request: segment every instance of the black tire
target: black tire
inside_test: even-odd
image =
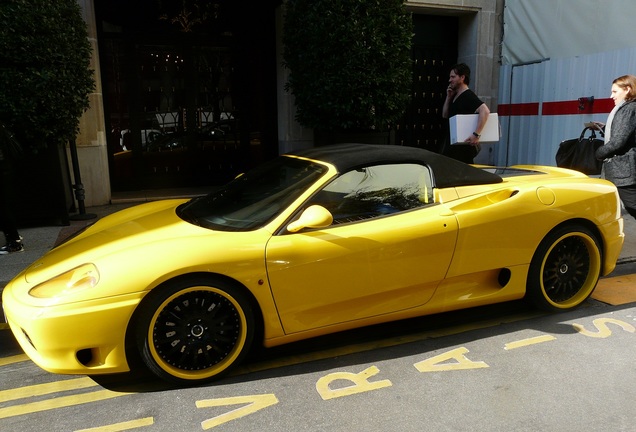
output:
[[[173,281],[151,292],[144,301],[136,322],[135,338],[142,359],[147,368],[160,378],[166,381],[179,384],[196,384],[213,380],[225,373],[245,356],[253,340],[255,321],[251,303],[241,290],[229,283],[218,280],[199,277]]]
[[[602,255],[598,240],[595,234],[583,226],[577,224],[559,227],[547,235],[536,250],[529,269],[526,297],[539,308],[548,311],[563,311],[577,307],[591,295],[597,284],[601,271]]]

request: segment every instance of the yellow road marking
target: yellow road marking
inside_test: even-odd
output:
[[[238,376],[250,373],[262,371],[319,360],[327,359],[401,345],[431,339],[439,338],[464,333],[470,331],[494,327],[499,325],[521,321],[547,315],[546,312],[536,310],[529,312],[521,313],[509,316],[451,327],[440,330],[424,331],[405,336],[393,337],[382,340],[357,344],[353,344],[341,347],[296,355],[240,366],[228,375],[232,376]]]
[[[435,356],[434,356],[414,364],[417,370],[421,372],[429,372],[446,371],[463,370],[485,368],[489,368],[488,364],[482,361],[474,361],[469,359],[465,356],[469,351],[466,347],[461,347]]]
[[[131,393],[118,393],[108,390],[101,390],[99,391],[62,397],[36,402],[2,408],[0,410],[0,419],[50,410],[89,403],[113,398],[130,394]]]
[[[506,350],[510,350],[527,346],[540,343],[556,340],[556,337],[549,335],[542,335],[544,336],[539,336],[520,340],[518,341],[507,343],[504,348]]]
[[[400,345],[433,338],[437,338],[461,333],[467,331],[486,328],[545,315],[542,311],[531,312],[448,328],[441,330],[425,331],[402,337],[393,337],[377,341],[324,350],[319,352],[302,354],[244,366],[236,369],[232,375],[239,375],[313,361],[317,359],[323,359]],[[127,395],[132,393],[117,393],[107,390],[99,391],[26,404],[6,407],[0,409],[0,419],[98,401]],[[0,401],[6,401],[52,393],[56,391],[65,391],[97,385],[89,378],[80,378],[76,380],[67,380],[55,383],[43,384],[17,389],[7,390],[0,392]],[[0,359],[0,365],[29,360],[26,354]]]
[[[632,333],[636,333],[636,328],[630,324],[620,320],[609,318],[598,318],[593,321],[593,324],[599,332],[592,332],[586,329],[581,325],[576,323],[572,324],[573,328],[583,335],[588,337],[599,338],[606,338],[612,335],[612,330],[606,325],[611,323],[616,325],[620,327],[625,331]]]
[[[341,372],[332,373],[322,377],[316,382],[316,389],[321,396],[323,400],[327,400],[370,391],[392,386],[391,380],[383,380],[371,382],[367,379],[376,375],[380,372],[376,366],[372,366],[359,373]],[[339,380],[344,380],[353,383],[348,386],[334,389],[330,388],[330,384]]]
[[[251,414],[280,402],[274,394],[264,394],[262,395],[256,395],[242,396],[214,399],[196,401],[197,408],[201,408],[220,407],[228,405],[247,404],[247,405],[235,409],[229,412],[204,421],[201,424],[203,430],[207,430],[219,425],[245,416]]]
[[[91,387],[97,385],[92,379],[85,377],[83,378],[71,379],[42,384],[28,386],[12,389],[0,391],[0,401],[4,402],[8,401],[21,399],[29,397],[39,396],[66,391]]]
[[[75,432],[113,432],[124,431],[141,427],[150,426],[154,424],[154,420],[153,417],[149,417],[136,420],[109,425],[86,429],[79,430]]]
[[[0,358],[0,367],[5,365],[12,364],[29,360],[28,356],[24,354],[20,354],[22,355],[17,355],[8,357]]]

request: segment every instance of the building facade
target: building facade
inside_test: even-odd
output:
[[[285,151],[314,145],[313,132],[296,123],[293,99],[285,90],[287,72],[282,65],[282,30],[284,23],[284,3],[277,0],[195,2],[163,2],[156,0],[142,0],[132,3],[121,0],[78,0],[82,7],[93,49],[92,67],[95,71],[96,89],[90,97],[91,108],[82,116],[77,142],[81,177],[86,192],[85,205],[105,205],[119,192],[164,188],[205,187],[225,182],[238,173]],[[402,121],[392,133],[391,143],[435,150],[447,129],[441,113],[450,66],[457,62],[467,63],[473,71],[471,87],[494,112],[498,103],[500,47],[504,0],[460,0],[439,2],[411,0],[405,3],[414,20],[412,101]],[[479,156],[487,161],[491,151],[485,151]]]

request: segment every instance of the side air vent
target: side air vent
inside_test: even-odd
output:
[[[513,197],[519,193],[518,189],[507,188],[472,197],[465,197],[468,198],[464,202],[453,207],[454,211],[473,210],[483,208],[505,201]]]
[[[502,288],[506,286],[509,282],[511,278],[511,272],[508,268],[504,268],[500,270],[498,277],[498,282],[499,284]]]

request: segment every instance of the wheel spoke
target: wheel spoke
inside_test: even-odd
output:
[[[166,305],[164,309],[159,312],[153,328],[153,341],[159,356],[167,363],[176,368],[184,370],[200,370],[212,367],[225,359],[235,346],[239,337],[241,323],[238,312],[232,303],[225,297],[215,292],[202,290],[185,293]]]
[[[564,239],[557,245],[547,257],[543,275],[544,286],[547,294],[551,300],[558,303],[566,301],[577,295],[584,286],[587,280],[590,269],[590,256],[587,247],[582,239],[578,237],[571,236]]]

